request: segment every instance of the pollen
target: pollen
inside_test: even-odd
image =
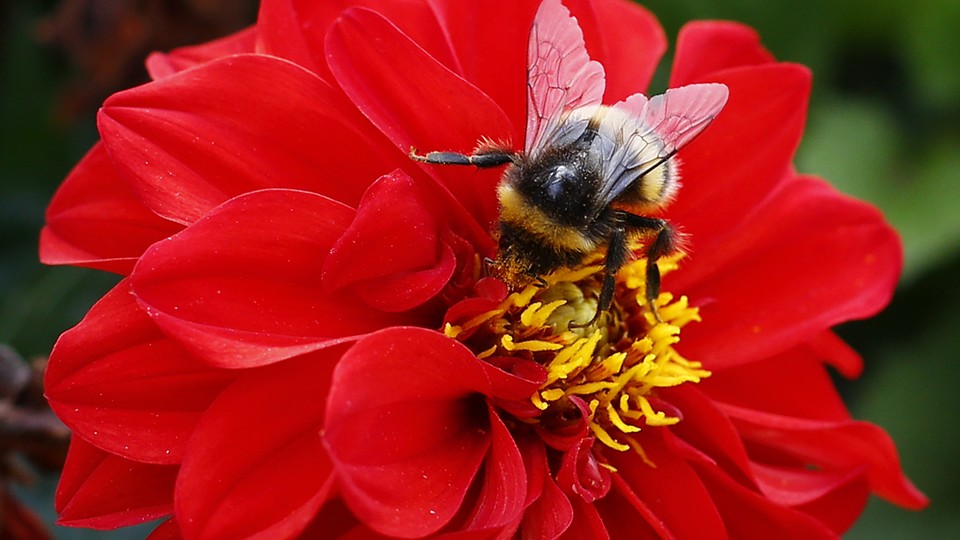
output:
[[[602,286],[603,268],[597,263],[571,269],[562,269],[542,277],[543,283],[532,284],[514,291],[494,309],[474,316],[459,324],[447,324],[444,330],[447,336],[464,342],[482,358],[533,360],[543,368],[544,377],[539,389],[528,399],[535,413],[518,421],[526,423],[540,423],[540,429],[550,429],[549,422],[574,410],[589,410],[588,426],[590,434],[605,447],[618,452],[634,452],[652,466],[643,451],[642,434],[644,430],[664,428],[682,421],[673,408],[662,409],[664,402],[658,395],[665,389],[689,383],[698,383],[711,375],[700,363],[683,357],[675,348],[686,325],[700,320],[699,311],[683,296],[676,298],[670,292],[662,292],[656,301],[659,319],[650,312],[645,299],[646,260],[638,259],[625,265],[618,274],[613,308],[595,318],[598,294]],[[661,274],[676,270],[681,256],[659,260]],[[570,407],[573,399],[587,407]]]

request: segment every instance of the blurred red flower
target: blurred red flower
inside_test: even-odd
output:
[[[613,321],[596,334],[575,332],[555,295],[571,306],[596,280],[589,271],[550,278],[550,288],[512,292],[482,275],[482,258],[494,255],[499,171],[421,165],[408,159],[408,148],[469,150],[481,139],[523,141],[527,40],[537,1],[316,2],[265,0],[255,27],[219,41],[148,58],[153,82],[110,97],[97,118],[102,139],[73,170],[50,204],[40,247],[44,262],[98,268],[125,276],[53,349],[45,385],[52,408],[75,433],[55,503],[63,525],[111,529],[166,517],[153,538],[325,537],[590,538],[831,538],[850,527],[872,492],[902,507],[921,508],[927,500],[903,475],[891,439],[878,427],[851,419],[828,377],[827,365],[850,377],[860,374],[860,358],[829,330],[839,322],[873,315],[888,302],[902,266],[899,239],[874,208],[839,194],[821,180],[797,174],[790,165],[804,125],[811,75],[801,66],[775,62],[749,27],[709,21],[687,25],[679,36],[670,85],[722,81],[730,90],[729,102],[709,130],[682,151],[684,188],[665,215],[688,235],[691,255],[664,277],[663,325],[644,315],[632,277],[643,260],[622,271]],[[570,1],[590,54],[607,69],[606,104],[647,88],[667,42],[652,14],[624,0]]]

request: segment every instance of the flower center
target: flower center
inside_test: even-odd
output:
[[[562,444],[563,434],[582,431],[576,426],[586,427],[598,441],[615,450],[644,453],[635,435],[646,427],[668,426],[680,421],[678,414],[668,414],[669,405],[657,400],[657,389],[698,382],[711,375],[697,362],[685,359],[674,349],[684,325],[701,318],[684,296],[676,300],[668,291],[661,294],[657,301],[660,322],[647,309],[644,291],[646,259],[629,262],[619,271],[612,309],[593,320],[603,275],[599,257],[576,269],[562,269],[543,277],[544,284],[534,284],[509,294],[498,306],[457,324],[448,321],[445,334],[468,345],[479,357],[508,370],[524,364],[524,373],[536,372],[544,379],[525,407],[513,404],[508,409],[518,421],[535,427],[549,444]],[[660,260],[662,274],[675,269],[678,257]]]

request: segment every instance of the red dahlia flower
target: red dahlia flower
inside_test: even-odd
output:
[[[776,62],[747,27],[719,22],[691,23],[679,36],[670,86],[719,81],[729,88],[729,102],[710,128],[681,151],[684,187],[664,215],[685,231],[690,257],[665,259],[659,322],[646,310],[642,257],[619,272],[613,306],[590,327],[574,325],[595,309],[600,267],[593,263],[543,276],[544,286],[513,290],[483,274],[483,257],[494,257],[499,171],[417,164],[406,156],[411,147],[468,151],[482,139],[520,144],[526,123],[526,47],[536,1],[313,2],[265,0],[256,27],[213,43],[149,58],[153,82],[109,97],[97,119],[102,139],[72,171],[50,205],[40,247],[44,262],[101,268],[125,277],[56,343],[45,382],[52,407],[75,434],[55,502],[63,525],[114,528],[166,517],[153,538],[425,537],[490,538],[831,538],[849,528],[872,492],[902,507],[921,508],[927,501],[902,474],[893,444],[881,428],[851,419],[828,378],[827,365],[850,377],[861,372],[860,359],[829,330],[839,322],[871,315],[887,304],[902,265],[899,240],[877,211],[793,170],[791,161],[803,129],[811,76],[802,66]],[[623,0],[567,0],[591,55],[606,68],[605,104],[644,90],[665,47],[664,34],[648,11]]]

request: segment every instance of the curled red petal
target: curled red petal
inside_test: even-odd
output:
[[[394,316],[373,310],[343,293],[326,293],[321,283],[321,269],[331,247],[353,219],[354,210],[317,194],[288,190],[264,190],[234,198],[181,233],[154,245],[143,257],[132,275],[133,291],[147,312],[164,331],[211,365],[233,368],[263,365],[341,342],[345,339],[409,319],[401,314]]]
[[[102,530],[138,524],[173,514],[173,489],[179,467],[171,465],[151,465],[128,460],[106,452],[88,443],[81,438],[73,438],[55,496],[55,506],[59,515],[58,524],[68,526],[89,528]]]
[[[373,529],[383,534],[404,537],[422,536],[436,532],[452,519],[459,509],[489,449],[494,436],[482,397],[493,392],[479,360],[461,344],[436,332],[418,328],[401,327],[379,331],[360,340],[344,355],[335,372],[329,398],[324,437],[334,463],[342,493],[354,514]]]
[[[137,259],[149,245],[182,229],[181,225],[166,220],[154,214],[139,200],[125,180],[117,171],[101,143],[97,143],[74,168],[57,191],[46,211],[46,225],[40,234],[40,260],[46,264],[66,264],[95,268],[126,275],[131,271]]]
[[[342,350],[329,349],[249,372],[223,392],[205,414],[188,446],[176,487],[176,513],[185,536],[192,538],[293,538],[307,526],[329,494],[332,469],[321,438],[326,393],[333,368]]]
[[[125,176],[136,194],[155,213],[178,223],[189,224],[233,196],[262,188],[287,187],[317,192],[353,205],[371,182],[408,159],[394,149],[327,83],[300,67],[277,58],[258,55],[239,55],[222,58],[110,97],[98,115],[98,124],[105,146],[120,174]]]
[[[574,512],[573,505],[563,491],[548,473],[544,479],[543,487],[538,498],[525,510],[522,526],[523,538],[528,538],[542,540],[552,540],[558,538],[569,529],[574,519]]]
[[[801,468],[793,468],[766,466],[754,462],[753,466],[763,494],[775,503],[794,508],[814,517],[838,534],[846,531],[861,514],[870,495],[870,486],[862,474],[862,469],[851,469],[844,471],[824,471]]]
[[[871,316],[888,303],[898,278],[902,262],[902,249],[897,235],[875,208],[840,194],[821,180],[801,177],[787,182],[750,216],[735,234],[713,252],[695,252],[697,262],[668,277],[668,289],[684,291],[690,298],[705,302],[700,311],[705,322],[684,329],[683,341],[677,346],[683,353],[702,362],[708,369],[717,370],[762,359],[807,341],[840,322]]]
[[[764,64],[774,62],[774,57],[761,44],[759,35],[753,28],[739,23],[727,21],[694,21],[681,28],[677,41],[676,51],[669,86],[676,87],[706,80],[714,72],[737,67]]]
[[[896,449],[889,435],[879,427],[863,421],[820,421],[768,413],[721,403],[722,410],[732,418],[745,439],[790,456],[804,464],[811,464],[826,470],[844,470],[866,468],[864,473],[873,491],[883,498],[903,507],[917,509],[925,507],[929,502],[925,495],[914,486],[902,471]]]
[[[422,304],[437,294],[449,280],[455,270],[456,262],[452,249],[442,240],[443,233],[440,224],[412,179],[403,171],[396,171],[377,180],[368,190],[360,203],[354,220],[331,249],[323,268],[323,283],[332,291],[350,285],[353,291],[375,307],[387,311],[404,311]]]
[[[78,325],[61,336],[51,354],[46,373],[45,391],[51,406],[58,416],[78,437],[116,455],[141,462],[163,464],[180,463],[184,447],[201,415],[208,405],[233,378],[231,373],[213,369],[196,360],[162,333],[141,309],[131,294],[129,280],[124,280],[98,302]]]
[[[832,331],[824,331],[807,342],[804,346],[812,355],[833,367],[842,375],[850,379],[855,379],[862,374],[864,366],[863,360],[859,353],[851,347]]]
[[[611,475],[609,470],[602,467],[597,460],[593,450],[595,439],[584,437],[564,454],[556,477],[557,481],[562,488],[573,497],[578,497],[589,503],[606,496],[611,488]]]
[[[512,133],[512,125],[497,104],[475,87],[433,58],[380,14],[366,9],[356,8],[347,11],[332,27],[326,39],[328,65],[344,91],[356,105],[401,151],[408,152],[413,146],[423,151],[444,150],[471,152],[483,136],[497,141],[508,139]],[[500,176],[500,170],[475,171],[461,168],[424,165],[425,170],[443,179],[444,184],[481,224],[491,223],[497,214],[495,188]],[[436,121],[451,118],[457,121]]]
[[[181,47],[165,53],[161,52],[153,52],[146,58],[146,69],[153,80],[164,78],[193,67],[227,56],[254,52],[256,38],[258,30],[254,25],[233,34],[198,45]]]
[[[527,491],[527,475],[524,462],[514,438],[493,407],[488,405],[488,416],[490,424],[491,446],[484,462],[483,479],[478,501],[471,513],[464,528],[470,530],[488,529],[507,526],[518,522],[522,519]]]

